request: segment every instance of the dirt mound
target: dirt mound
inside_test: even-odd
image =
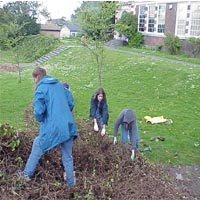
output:
[[[182,195],[176,188],[174,184],[161,167],[155,165],[149,162],[142,154],[138,153],[137,157],[134,161],[130,160],[130,152],[124,151],[120,144],[113,146],[112,139],[107,136],[103,137],[98,134],[93,132],[90,120],[79,120],[77,124],[79,132],[79,137],[75,142],[73,151],[76,174],[76,186],[74,194],[74,199],[92,199],[96,200],[105,199],[111,199],[115,200],[124,199],[128,200],[137,199],[143,200],[148,199],[171,199],[188,199],[187,194]],[[29,130],[25,133],[21,132],[17,134],[20,141],[20,146],[13,152],[10,147],[1,146],[0,153],[0,182],[1,186],[0,191],[0,199],[30,199],[53,200],[57,199],[61,200],[68,199],[69,189],[66,185],[63,175],[64,171],[61,160],[60,148],[53,149],[43,156],[38,165],[33,179],[29,182],[22,182],[16,175],[16,170],[25,168],[23,167],[30,153],[33,139],[37,133]],[[38,127],[37,122],[34,127]],[[34,125],[34,119],[31,124]]]
[[[0,64],[0,72],[17,72],[18,70],[18,68],[16,64],[8,63],[4,63]]]
[[[74,199],[89,200],[87,199],[99,200],[104,199],[121,200],[119,199],[131,200],[135,199],[142,200],[159,200],[197,199],[199,198],[198,187],[199,168],[197,166],[189,167],[163,167],[155,165],[146,159],[144,155],[138,152],[136,158],[133,162],[130,158],[131,152],[126,150],[121,144],[113,146],[111,137],[105,136],[103,137],[98,134],[93,132],[92,127],[91,120],[86,119],[84,120],[78,120],[77,124],[79,135],[75,142],[73,151],[74,159],[74,163],[76,174],[76,187],[74,191]],[[2,137],[0,141],[0,199],[27,200],[64,200],[69,199],[70,192],[63,177],[64,170],[62,165],[60,148],[56,148],[48,152],[43,156],[38,165],[34,176],[30,182],[24,182],[16,176],[17,169],[23,169],[30,153],[33,140],[38,133],[39,124],[34,119],[32,112],[32,108],[30,105],[25,112],[25,120],[26,132],[18,132],[8,125],[6,127],[12,134]],[[9,147],[10,137],[14,135],[18,135],[15,141],[20,140],[20,145],[16,150],[12,150],[13,144]]]
[[[173,180],[175,187],[182,191],[182,194],[185,194],[184,193],[188,195],[188,193],[190,197],[196,197],[193,199],[198,200],[200,199],[200,167],[195,164],[193,164],[189,166],[178,165],[180,166],[165,167],[164,170],[168,174],[173,178]]]

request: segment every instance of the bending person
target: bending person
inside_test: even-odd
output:
[[[137,122],[136,117],[136,115],[134,111],[130,109],[123,109],[120,113],[114,124],[114,139],[113,143],[116,144],[117,142],[117,136],[119,125],[121,128],[121,140],[123,144],[127,144],[128,142],[128,137],[129,135],[131,146],[132,144],[132,152],[131,159],[134,159],[135,157],[135,150],[138,150],[139,135]]]
[[[46,74],[46,70],[37,66],[33,71],[32,75],[36,86],[34,97],[34,115],[37,121],[40,122],[40,130],[38,136],[33,140],[32,150],[27,162],[23,171],[18,171],[18,175],[23,179],[29,181],[34,174],[37,165],[40,159],[44,153],[59,145],[60,145],[61,149],[63,166],[67,175],[66,181],[70,188],[74,188],[75,184],[74,169],[72,153],[73,144],[74,140],[78,135],[76,126],[71,109],[69,103],[68,94],[62,84],[57,79]]]

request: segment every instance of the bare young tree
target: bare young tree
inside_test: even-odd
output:
[[[104,43],[109,40],[112,36],[114,31],[114,22],[115,16],[116,2],[109,2],[103,1],[101,2],[83,2],[83,3],[78,11],[77,15],[78,15],[79,22],[82,28],[82,32],[83,36],[81,39],[82,44],[95,56],[96,61],[97,65],[98,79],[98,84],[100,88],[102,84],[102,72],[104,53]]]

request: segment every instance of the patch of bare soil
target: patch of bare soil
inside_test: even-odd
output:
[[[178,190],[182,191],[183,194],[188,194],[191,196],[195,197],[199,200],[200,198],[200,167],[194,164],[193,165],[187,166],[180,165],[178,166],[167,167],[164,169],[173,179],[175,185]]]
[[[103,137],[99,134],[93,132],[92,127],[91,120],[86,119],[77,121],[77,125],[79,133],[79,137],[75,141],[73,151],[74,163],[76,174],[76,187],[74,190],[74,199],[89,200],[87,199],[98,200],[122,200],[120,199],[131,200],[135,199],[142,200],[160,200],[199,199],[199,193],[192,191],[200,188],[197,184],[199,184],[199,168],[195,165],[191,167],[174,167],[164,168],[153,164],[146,159],[144,155],[138,152],[136,158],[133,162],[130,158],[131,152],[124,150],[120,144],[113,146],[111,137],[105,136]],[[32,114],[32,109],[30,106],[25,113],[25,123],[27,127],[27,132],[18,132],[18,136],[21,142],[18,148],[14,152],[10,148],[4,145],[10,139],[6,136],[1,140],[0,157],[0,199],[25,200],[64,200],[69,199],[70,191],[63,177],[63,168],[61,158],[60,149],[56,148],[46,153],[41,159],[36,169],[35,175],[30,182],[24,182],[16,176],[16,170],[25,168],[23,167],[30,153],[33,139],[38,131],[38,125],[35,121]],[[193,185],[196,189],[192,188],[192,183]],[[183,179],[178,174],[182,175]]]
[[[16,64],[8,63],[0,63],[0,72],[17,72],[18,70],[18,68]]]

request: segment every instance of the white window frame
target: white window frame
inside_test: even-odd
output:
[[[191,37],[195,37],[199,38],[200,36],[200,2],[179,2],[177,5],[177,13],[176,24],[175,35],[182,39]],[[190,8],[188,11],[188,6],[190,6]],[[196,23],[194,26],[194,22],[196,21]],[[182,28],[182,32],[181,30]]]
[[[145,4],[139,5],[139,9],[138,26],[138,31],[142,33],[142,34],[149,35],[153,35],[164,36],[165,26],[165,12],[162,16],[164,16],[162,20],[163,22],[164,29],[163,32],[158,32],[158,26],[160,21],[159,20],[160,13],[159,6],[163,6],[165,7],[165,11],[166,13],[166,4],[164,3],[154,3],[152,4]],[[143,32],[142,30],[141,32],[140,27],[141,29],[140,24],[141,6],[145,6],[147,8],[145,12],[145,25],[144,23],[145,28]],[[151,13],[151,16],[153,20],[154,24],[153,30],[152,32],[148,31],[152,28],[149,27],[150,13],[149,13],[152,6],[156,9],[151,10],[155,13]],[[156,8],[157,6],[157,10]]]

